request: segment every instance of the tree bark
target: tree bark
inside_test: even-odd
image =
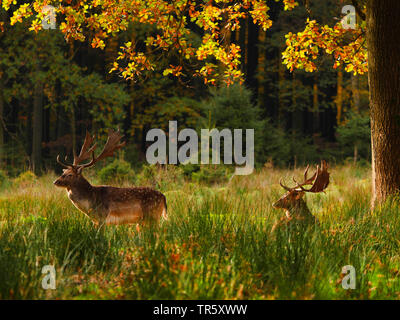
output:
[[[367,40],[369,63],[369,93],[371,120],[372,173],[372,209],[389,197],[399,191],[400,187],[400,43],[398,39],[400,32],[400,0],[368,0],[367,7]]]
[[[313,132],[314,134],[319,132],[320,125],[319,122],[319,102],[318,97],[319,93],[318,86],[318,75],[316,72],[314,76],[313,91]]]
[[[353,160],[353,164],[356,165],[358,157],[358,146],[356,142],[354,145],[354,151]]]
[[[4,89],[2,76],[0,70],[0,166],[4,165],[5,160],[4,145],[4,127],[5,122],[3,118],[4,112],[4,102],[3,87]]]
[[[240,63],[243,73],[246,69],[247,61],[247,45],[246,41],[247,37],[247,24],[245,19],[241,19],[243,20],[240,23],[240,28],[238,34],[238,43],[240,47],[242,49],[241,52]]]
[[[4,129],[5,122],[3,117],[4,115],[5,100],[4,93],[4,71],[0,69],[0,167],[1,165],[2,167],[5,162],[4,142],[5,127]],[[0,12],[0,23],[4,23],[7,19],[7,15],[8,15],[6,11],[1,9]],[[0,41],[1,41],[5,33],[3,32],[4,33],[0,33]],[[4,46],[4,43],[1,42],[1,46]]]
[[[337,94],[336,98],[337,116],[337,125],[340,125],[341,123],[342,114],[343,98],[343,71],[340,69],[338,69],[337,76]]]
[[[34,173],[38,176],[41,172],[42,160],[42,143],[43,121],[43,85],[39,80],[35,85],[34,93],[33,110],[33,127],[32,150],[32,164]]]
[[[291,80],[292,87],[292,95],[291,93],[292,99],[292,125],[293,133],[302,135],[304,130],[303,112],[304,111],[299,109],[297,105],[297,97],[298,93],[297,92],[298,82],[296,78],[296,73],[292,72],[292,82]]]
[[[360,100],[359,85],[358,76],[352,74],[351,77],[352,92],[353,102],[353,111],[356,113],[358,113],[360,108]]]
[[[258,65],[258,39],[259,27],[253,23],[252,19],[247,19],[247,34],[246,32],[247,42],[246,40],[247,49],[246,78],[246,83],[249,87],[253,89],[252,100],[253,103],[257,103],[256,102],[258,87],[257,71]]]
[[[258,52],[257,74],[257,81],[258,85],[257,96],[258,101],[260,102],[264,101],[265,89],[265,67],[266,69],[265,60],[265,50],[263,46],[265,42],[266,34],[266,32],[261,29],[260,28],[258,35],[258,42],[260,46],[257,48]]]
[[[283,118],[284,112],[284,101],[283,97],[285,92],[284,84],[285,78],[285,73],[284,68],[281,57],[281,54],[279,54],[279,59],[277,59],[278,67],[278,119],[278,125],[280,128],[284,128],[285,126]]]
[[[71,130],[72,142],[72,146],[73,156],[75,159],[77,148],[76,129],[76,123],[75,110],[75,106],[73,105],[71,106],[70,121]]]

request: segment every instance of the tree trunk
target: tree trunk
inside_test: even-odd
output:
[[[257,96],[259,102],[263,102],[264,101],[265,89],[265,67],[266,69],[265,60],[265,50],[263,46],[264,46],[266,36],[266,32],[261,29],[260,28],[258,35],[258,41],[259,45],[257,49],[258,49],[258,53],[257,74],[257,81],[258,85]]]
[[[340,125],[341,123],[342,114],[343,96],[343,85],[342,87],[343,79],[343,71],[340,69],[338,69],[337,76],[337,94],[336,98],[337,116],[337,125]]]
[[[247,45],[246,41],[247,37],[247,33],[246,28],[247,30],[247,24],[245,19],[242,19],[240,23],[240,28],[238,34],[238,44],[242,50],[241,51],[240,63],[243,73],[246,69],[247,61]]]
[[[400,32],[400,0],[369,0],[367,6],[367,40],[369,63],[369,92],[371,121],[372,167],[372,183],[373,187],[372,198],[372,208],[381,203],[389,196],[399,191],[400,187],[400,43],[398,39]]]
[[[1,70],[0,73],[0,166],[2,166],[3,165],[5,161],[4,144],[4,126],[5,122],[3,118],[4,112],[4,104],[3,85],[3,80],[1,76]]]
[[[33,117],[32,115],[33,111],[30,107],[29,103],[24,100],[22,103],[16,102],[18,106],[12,106],[15,108],[19,108],[24,106],[22,105],[29,105],[26,107],[27,113],[26,112],[27,120],[25,130],[25,138],[26,142],[25,149],[26,155],[32,155],[32,141],[33,143],[32,134],[32,129]],[[29,157],[29,168],[33,168],[32,161],[32,157]]]
[[[5,122],[3,118],[4,114],[4,104],[5,106],[4,99],[4,92],[3,94],[4,86],[4,71],[0,69],[0,166],[2,167],[5,161],[4,143],[4,139],[5,127],[4,129]],[[4,23],[7,19],[7,13],[4,9],[0,9],[0,23]],[[2,39],[5,33],[3,32],[4,33],[0,33],[0,40]],[[4,43],[1,43],[2,46],[4,46]]]
[[[42,142],[43,120],[43,84],[38,81],[35,85],[34,93],[33,110],[33,127],[32,150],[32,164],[34,173],[38,175],[41,173],[42,159]]]
[[[297,105],[297,90],[298,82],[296,78],[296,75],[293,71],[292,76],[292,82],[291,80],[292,88],[292,125],[293,133],[302,135],[304,130],[303,121],[303,110],[299,109]]]
[[[353,161],[354,165],[356,165],[358,157],[358,146],[356,142],[354,145],[354,152]]]
[[[72,146],[73,156],[75,159],[76,155],[77,148],[76,129],[76,122],[75,111],[75,107],[73,104],[71,107],[70,119],[70,123],[72,140]]]
[[[319,102],[318,97],[319,93],[318,88],[318,76],[316,72],[314,76],[313,91],[313,132],[314,134],[319,132],[320,125],[319,122]]]
[[[278,67],[278,119],[278,125],[281,129],[285,127],[284,121],[283,123],[284,107],[284,101],[283,97],[285,92],[284,85],[285,77],[285,73],[284,68],[281,57],[281,54],[279,54],[279,59],[277,59]]]
[[[352,94],[353,100],[353,111],[356,113],[358,113],[360,108],[360,98],[359,87],[358,76],[352,74],[351,77]]]
[[[247,47],[246,53],[247,51],[246,75],[246,83],[248,87],[252,89],[253,94],[252,95],[252,102],[256,103],[257,94],[258,88],[257,71],[258,65],[258,39],[259,27],[253,23],[252,19],[247,19],[247,31],[246,35],[247,41],[246,43]]]

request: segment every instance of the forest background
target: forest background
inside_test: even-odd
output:
[[[140,79],[127,80],[110,71],[122,45],[128,41],[151,57],[152,53],[144,44],[145,36],[153,26],[139,24],[130,26],[115,37],[108,38],[104,51],[96,48],[88,41],[65,41],[59,29],[44,30],[38,33],[29,31],[29,19],[10,27],[12,32],[0,32],[0,160],[2,169],[13,177],[30,168],[37,175],[57,167],[55,160],[57,154],[72,156],[74,150],[78,149],[87,129],[103,139],[108,128],[120,127],[129,143],[119,159],[135,169],[145,164],[146,134],[151,128],[160,128],[168,132],[168,121],[178,120],[179,129],[186,128],[255,128],[256,166],[300,166],[323,158],[335,163],[354,162],[368,165],[370,158],[370,137],[367,75],[356,75],[344,71],[343,67],[332,68],[334,58],[329,55],[317,59],[318,70],[311,73],[296,69],[290,72],[282,62],[286,33],[303,31],[309,8],[300,6],[289,12],[283,10],[283,2],[271,2],[269,14],[274,24],[266,31],[254,24],[252,18],[240,19],[241,29],[225,34],[227,43],[238,44],[241,48],[241,70],[244,74],[244,83],[231,85],[207,83],[199,77],[187,75],[185,80],[163,73],[162,69],[143,73]],[[335,23],[341,18],[342,0],[328,0],[311,2],[312,16],[322,25]],[[165,67],[175,63],[173,55],[157,56],[159,66]],[[194,45],[202,40],[197,27],[193,26],[190,38]],[[7,28],[10,19],[8,11],[1,9],[2,28]],[[200,168],[186,167],[189,174]]]

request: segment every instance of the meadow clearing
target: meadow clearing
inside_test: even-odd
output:
[[[109,226],[100,233],[88,218],[74,207],[63,190],[54,187],[52,181],[57,177],[53,172],[38,178],[11,182],[2,189],[0,195],[0,299],[7,299],[359,299],[397,299],[400,295],[398,276],[400,269],[400,202],[395,199],[370,214],[370,168],[347,166],[331,167],[331,182],[325,194],[306,194],[306,202],[321,224],[296,235],[280,228],[271,235],[272,224],[285,213],[272,208],[271,204],[284,193],[278,182],[281,176],[290,184],[292,175],[301,176],[304,169],[290,170],[265,168],[250,176],[234,177],[230,182],[209,186],[177,179],[173,170],[160,171],[158,178],[161,182],[158,187],[167,197],[169,220],[162,222],[159,228],[151,230],[144,228],[138,233],[135,226]],[[356,270],[356,290],[344,290],[341,285],[341,270],[344,265],[353,265]],[[54,265],[56,270],[56,290],[44,290],[41,285],[43,276],[41,270],[44,265]],[[93,184],[97,182],[94,170],[88,170],[86,175]]]

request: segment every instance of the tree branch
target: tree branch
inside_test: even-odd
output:
[[[303,0],[304,6],[305,7],[307,12],[310,17],[311,17],[312,13],[311,8],[310,10],[309,0]]]

